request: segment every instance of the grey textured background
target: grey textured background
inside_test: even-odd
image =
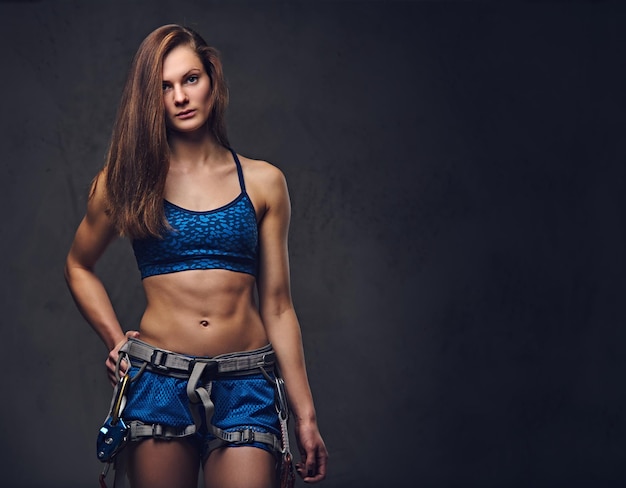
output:
[[[626,485],[624,278],[625,168],[626,7],[620,2],[541,3],[405,2],[265,2],[81,1],[0,2],[0,157],[2,355],[3,374],[0,407],[0,485],[8,487],[96,487],[95,437],[111,394],[102,369],[106,351],[76,311],[61,276],[64,257],[85,207],[88,183],[102,163],[128,63],[142,38],[161,23],[189,23],[221,50],[232,97],[228,116],[231,141],[240,154],[270,160],[287,174],[293,205],[291,251],[294,298],[303,329],[309,371],[321,428],[332,456],[326,488],[413,487],[619,487]],[[125,328],[135,327],[143,302],[139,276],[127,242],[120,241],[107,253],[99,268]]]

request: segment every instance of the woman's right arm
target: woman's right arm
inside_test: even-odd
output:
[[[108,246],[118,235],[109,217],[105,211],[105,181],[102,172],[96,180],[88,202],[87,211],[77,230],[71,247],[66,260],[65,271],[65,276],[68,286],[80,312],[100,337],[106,346],[109,353],[106,362],[107,371],[111,381],[115,382],[115,364],[117,360],[118,350],[126,339],[113,308],[112,304],[103,284],[94,271],[96,263]]]

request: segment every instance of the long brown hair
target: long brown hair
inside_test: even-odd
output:
[[[120,234],[133,238],[157,237],[169,227],[164,216],[163,203],[165,183],[169,165],[169,150],[165,120],[162,86],[163,60],[173,48],[183,45],[192,48],[202,62],[211,82],[211,113],[207,122],[208,129],[220,144],[229,148],[224,115],[228,102],[228,95],[218,51],[208,45],[201,36],[191,29],[179,25],[171,24],[158,28],[148,35],[141,44],[133,60],[122,95],[104,168],[106,187],[107,210]]]

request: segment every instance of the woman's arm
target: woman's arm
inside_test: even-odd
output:
[[[268,165],[264,174],[263,179],[266,207],[259,229],[260,241],[260,265],[258,282],[260,314],[270,341],[274,348],[285,383],[291,409],[295,419],[295,430],[302,459],[302,463],[298,465],[298,471],[306,482],[318,482],[326,476],[327,451],[318,429],[315,410],[307,376],[300,328],[291,298],[287,244],[290,215],[290,205],[287,187],[283,174],[276,168]]]
[[[117,360],[117,350],[125,341],[125,336],[119,323],[108,295],[102,283],[95,273],[94,268],[96,263],[110,243],[116,238],[117,233],[105,211],[105,196],[104,179],[101,174],[94,184],[94,188],[88,202],[87,211],[76,232],[75,237],[66,260],[65,271],[65,277],[69,288],[78,308],[87,321],[98,334],[106,346],[109,353],[106,364],[110,381],[115,382],[115,364]]]

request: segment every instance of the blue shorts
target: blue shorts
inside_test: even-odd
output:
[[[281,433],[279,420],[275,405],[275,386],[267,380],[262,373],[250,374],[226,376],[221,375],[212,381],[211,398],[215,408],[211,423],[215,426],[228,432],[246,429],[273,434],[280,439]],[[123,410],[122,417],[126,423],[137,420],[147,424],[159,424],[182,429],[194,423],[186,390],[188,381],[152,371],[146,370],[129,384],[126,405]],[[204,458],[209,455],[206,451],[208,443],[215,439],[204,423],[196,432],[188,437],[197,444]],[[258,442],[253,442],[245,445],[261,448],[274,453],[269,445]],[[139,368],[134,364],[129,371],[132,379],[138,373]],[[202,410],[202,404],[191,407]],[[204,419],[204,411],[199,417]],[[235,447],[239,444],[229,444]]]

